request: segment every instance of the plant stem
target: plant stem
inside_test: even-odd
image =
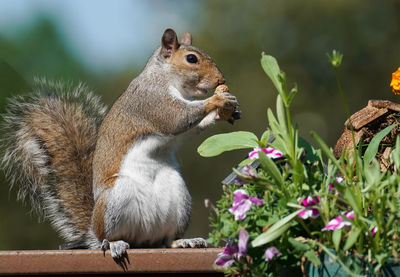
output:
[[[338,69],[336,67],[334,68],[337,84],[342,101],[345,108],[346,117],[347,117],[349,123],[349,127],[352,135],[352,141],[354,149],[356,148],[355,137],[354,129],[352,124],[350,112],[348,103],[346,98],[344,94],[340,78]],[[358,162],[356,158],[355,161],[355,162],[357,166]]]

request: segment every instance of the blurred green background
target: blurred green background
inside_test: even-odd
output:
[[[199,156],[195,150],[203,140],[213,134],[238,130],[248,130],[260,135],[267,125],[266,108],[275,106],[276,93],[260,66],[260,53],[264,51],[276,57],[287,76],[289,85],[298,82],[299,92],[293,103],[293,119],[299,124],[301,135],[309,139],[309,130],[315,130],[332,147],[343,130],[345,114],[337,89],[332,68],[328,64],[326,54],[334,48],[344,53],[344,60],[340,72],[351,113],[365,106],[369,99],[386,99],[397,101],[389,86],[391,75],[400,65],[400,1],[349,0],[323,1],[318,0],[300,1],[289,0],[239,1],[221,0],[195,1],[191,0],[171,1],[144,0],[140,1],[97,1],[1,0],[0,5],[0,112],[4,111],[7,97],[27,91],[35,76],[45,76],[49,78],[86,82],[109,105],[128,85],[141,69],[152,52],[158,47],[163,31],[170,26],[179,33],[190,31],[194,38],[194,44],[210,54],[224,73],[232,93],[239,97],[243,118],[231,126],[224,121],[187,142],[177,154],[182,167],[182,172],[193,198],[193,215],[186,237],[207,236],[209,211],[203,204],[205,197],[215,202],[221,194],[220,182],[245,155],[246,151],[227,153],[219,157],[206,159]],[[10,190],[2,175],[0,185],[0,249],[56,249],[61,241],[47,223],[38,223],[35,215],[29,213],[29,206],[16,202],[16,189]]]

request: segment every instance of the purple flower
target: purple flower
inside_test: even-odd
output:
[[[353,224],[347,219],[354,220],[354,211],[351,211],[349,212],[344,213],[345,218],[344,218],[341,216],[339,216],[331,220],[322,230],[323,231],[333,230],[340,229],[346,226],[350,226]]]
[[[280,158],[284,155],[280,151],[271,147],[263,148],[255,147],[249,154],[249,158],[252,159],[258,159],[259,157],[258,152],[262,151],[263,152],[270,158],[273,159]]]
[[[312,218],[317,218],[320,214],[318,209],[314,208],[309,208],[311,207],[319,204],[319,197],[317,196],[314,198],[310,196],[309,196],[301,200],[301,198],[298,198],[298,202],[303,206],[307,208],[298,214],[298,216],[305,220],[311,217]]]
[[[234,180],[234,184],[238,186],[241,186],[248,183],[247,181],[243,180],[239,177],[237,176]]]
[[[259,177],[255,169],[253,168],[249,165],[245,165],[240,171],[240,172],[243,177],[253,180],[251,179],[257,178]],[[235,179],[235,183],[238,185],[242,185],[248,183],[248,181],[245,181],[240,178],[241,177],[236,177]]]
[[[239,260],[247,256],[247,245],[249,238],[248,232],[244,229],[240,229],[239,234],[238,251],[237,255],[238,259]]]
[[[246,216],[246,212],[250,210],[251,209],[253,205],[262,205],[264,201],[255,197],[248,196],[247,192],[243,189],[239,189],[234,191],[233,196],[234,194],[234,202],[232,206],[229,210],[229,212],[233,214],[235,216],[235,220],[239,220],[237,219],[243,220]]]
[[[247,255],[247,246],[249,238],[248,232],[244,229],[239,230],[239,240],[238,244],[234,244],[232,245],[228,243],[226,245],[224,251],[218,254],[215,263],[217,266],[221,266],[227,268],[231,266],[235,261],[235,257],[238,261],[246,257]]]
[[[217,254],[217,260],[216,258],[215,263],[217,266],[221,266],[227,268],[231,266],[234,262],[233,255],[237,253],[238,252],[238,248],[237,244],[232,245],[232,246],[228,243],[227,243],[223,252]]]
[[[373,236],[377,233],[378,229],[378,228],[376,225],[371,231],[371,233]]]
[[[275,257],[277,257],[281,256],[281,254],[278,249],[272,246],[267,249],[266,248],[265,255],[265,261],[269,261]]]

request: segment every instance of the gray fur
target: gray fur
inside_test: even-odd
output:
[[[39,134],[34,131],[28,117],[32,112],[39,111],[46,114],[57,113],[57,111],[50,111],[48,106],[43,105],[43,100],[57,99],[66,105],[73,103],[82,106],[88,121],[93,123],[94,128],[98,128],[106,112],[106,107],[100,103],[100,99],[96,96],[83,84],[74,85],[57,82],[51,82],[44,79],[35,79],[33,91],[24,96],[16,96],[10,99],[7,108],[6,113],[2,115],[3,119],[1,126],[3,136],[0,141],[2,155],[1,166],[4,170],[11,188],[18,187],[18,200],[24,201],[28,200],[31,204],[32,210],[38,214],[41,219],[49,220],[53,226],[66,241],[82,240],[85,234],[78,231],[64,207],[64,203],[57,191],[57,187],[60,185],[56,170],[50,162],[51,153],[49,153],[47,146],[41,139]],[[58,145],[58,141],[51,141],[52,145]],[[59,116],[62,116],[61,110]]]

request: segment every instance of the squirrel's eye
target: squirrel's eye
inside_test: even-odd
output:
[[[198,60],[196,56],[197,55],[191,54],[190,54],[186,56],[186,59],[188,63],[190,63],[194,64],[198,62]]]

